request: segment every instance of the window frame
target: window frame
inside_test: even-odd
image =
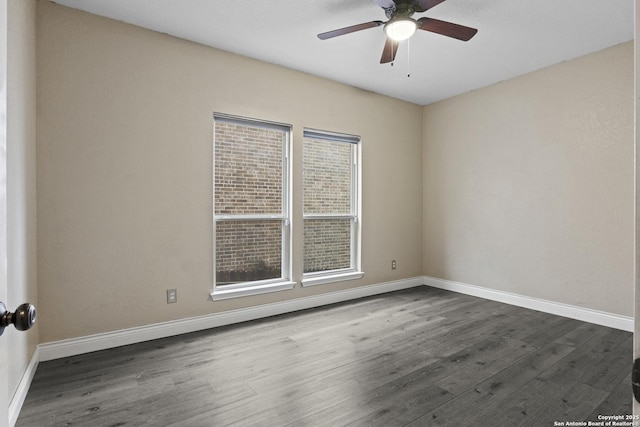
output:
[[[295,286],[296,282],[292,281],[291,256],[291,161],[292,125],[219,113],[213,113],[213,139],[212,143],[213,171],[212,181],[213,185],[212,198],[213,250],[213,288],[210,294],[213,300],[219,300],[291,289]],[[221,122],[244,126],[283,131],[282,152],[282,208],[280,214],[216,214],[215,202],[216,198],[216,160],[215,156],[216,148],[216,122]],[[216,258],[217,250],[216,231],[218,222],[230,222],[233,221],[281,221],[282,225],[281,240],[281,277],[277,278],[243,282],[226,285],[217,285],[216,280]]]
[[[304,139],[309,138],[334,142],[347,143],[351,145],[351,153],[350,212],[346,214],[313,214],[305,213],[303,207],[303,230],[305,220],[340,219],[350,219],[350,247],[351,251],[349,268],[326,270],[317,272],[305,273],[303,267],[302,287],[319,285],[341,281],[358,279],[364,276],[361,266],[361,229],[362,225],[361,204],[362,160],[361,140],[360,136],[307,128],[303,128],[303,151],[304,149]],[[302,167],[304,175],[304,157],[303,155]]]

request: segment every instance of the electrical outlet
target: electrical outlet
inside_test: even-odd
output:
[[[391,262],[391,266],[392,270],[395,270],[396,268],[396,260],[392,260]]]
[[[176,303],[177,301],[177,290],[175,289],[168,289],[167,292],[167,303]]]

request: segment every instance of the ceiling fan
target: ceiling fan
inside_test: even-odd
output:
[[[389,21],[372,21],[318,34],[318,38],[324,40],[370,28],[382,26],[387,36],[380,63],[394,62],[399,42],[407,39],[413,35],[417,29],[432,32],[464,41],[468,41],[477,33],[477,29],[472,28],[449,22],[426,17],[422,17],[416,20],[412,18],[413,14],[424,12],[445,1],[446,0],[373,0],[384,10]]]

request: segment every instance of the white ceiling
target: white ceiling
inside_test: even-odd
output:
[[[54,0],[58,3],[239,54],[348,84],[360,88],[423,105],[466,92],[633,39],[634,25],[634,0],[448,0],[426,12],[414,15],[415,19],[425,16],[453,22],[479,29],[478,34],[467,43],[423,31],[418,32],[407,42],[401,43],[394,66],[379,64],[385,37],[382,26],[323,41],[315,37],[318,33],[374,20],[386,21],[384,11],[371,0],[83,0]]]

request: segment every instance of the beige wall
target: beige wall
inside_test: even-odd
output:
[[[424,269],[425,275],[627,316],[633,315],[633,237],[634,233],[633,144],[633,46],[630,42],[425,107],[423,112],[424,206]]]
[[[416,276],[421,274],[628,316],[632,315],[633,277],[633,50],[631,42],[422,108],[396,100],[41,1],[38,5],[38,262],[40,342],[47,342]],[[363,136],[363,280],[217,302],[209,300],[212,277],[211,198],[212,122],[213,111],[293,124],[294,132],[294,221],[301,222],[301,143],[303,126]],[[302,275],[302,229],[293,225],[294,280]],[[178,288],[179,303],[166,305],[165,289]],[[63,307],[76,307],[75,316],[58,316]],[[398,270],[390,271],[390,259],[398,259]]]
[[[8,263],[7,268],[8,278],[7,306],[12,312],[20,303],[27,302],[37,304],[36,261],[36,100],[35,89],[36,55],[35,50],[36,16],[36,2],[31,0],[8,0],[7,91],[7,195],[8,199],[7,224]],[[8,375],[9,399],[13,396],[38,343],[38,334],[37,327],[26,332],[19,332],[11,327],[6,329],[3,338],[10,351]]]
[[[99,17],[40,1],[38,5],[37,57],[38,111],[38,272],[41,343],[216,312],[280,300],[422,275],[422,124],[421,107]],[[303,126],[360,135],[363,142],[363,279],[252,297],[212,302],[209,297],[212,285],[212,116],[214,111],[293,124],[294,132],[294,230],[293,234],[294,280],[302,276],[301,144]],[[165,289],[178,288],[178,304],[166,305]],[[397,259],[398,270],[390,270],[390,259]]]

